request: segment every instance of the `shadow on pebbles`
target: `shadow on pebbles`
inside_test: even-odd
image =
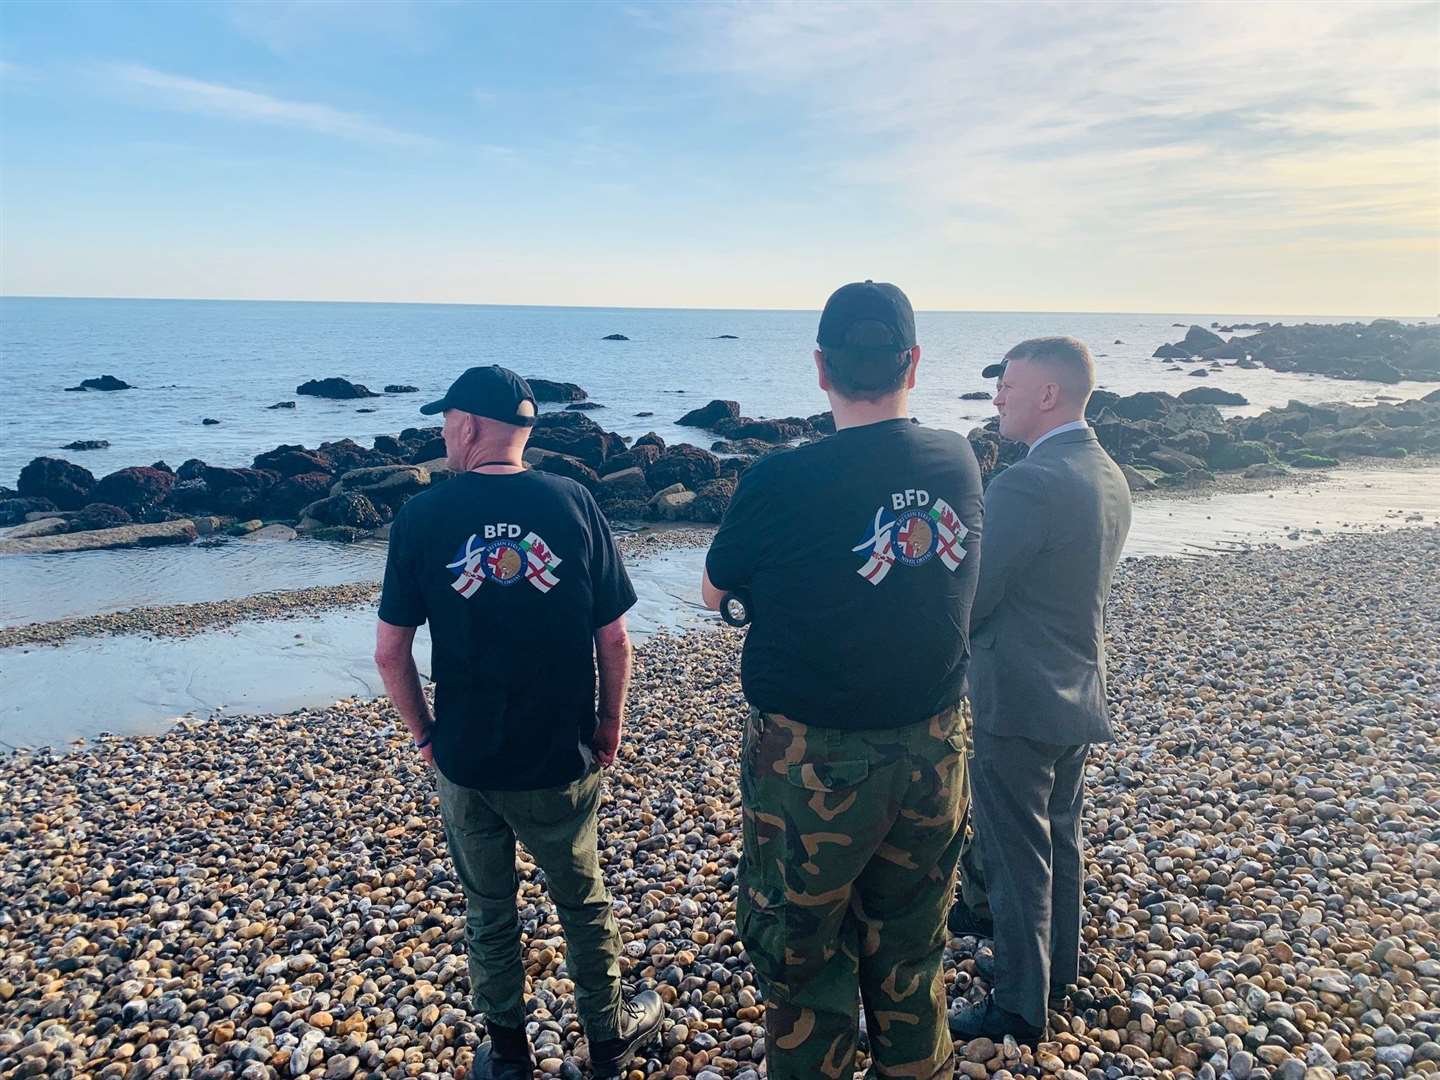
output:
[[[1440,760],[1440,530],[1418,529],[1208,560],[1140,559],[1122,568],[1109,614],[1111,694],[1120,742],[1095,751],[1089,773],[1087,911],[1082,987],[1036,1051],[981,1040],[956,1045],[959,1075],[1274,1077],[1296,1080],[1440,1074]],[[463,1074],[478,1038],[467,1007],[462,895],[444,849],[432,788],[384,701],[349,700],[294,714],[182,722],[160,737],[107,739],[68,756],[33,755],[0,763],[0,1077],[446,1077]],[[626,980],[658,988],[670,1006],[662,1040],[631,1076],[754,1076],[763,1060],[763,1007],[732,923],[740,828],[735,762],[744,707],[736,678],[739,632],[720,630],[653,639],[640,650],[628,731],[602,807],[602,853],[623,933]],[[543,894],[543,875],[521,854],[520,913],[534,1004],[530,1027],[544,1076],[588,1073],[559,926]],[[945,974],[952,1006],[983,991],[994,964],[988,945],[951,940]]]

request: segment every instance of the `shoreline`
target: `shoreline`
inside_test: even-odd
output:
[[[380,582],[357,582],[284,590],[271,590],[242,597],[126,609],[0,628],[0,649],[24,646],[52,646],[82,638],[137,634],[150,638],[186,637],[252,620],[270,621],[362,606],[373,602],[380,593]],[[714,530],[696,526],[667,526],[616,535],[617,544],[625,558],[641,558],[679,547],[705,544]]]
[[[1095,749],[1089,778],[1084,996],[1056,1041],[1013,1053],[982,1040],[958,1046],[962,1076],[1107,1071],[1166,1078],[1264,1068],[1272,1078],[1407,1075],[1440,1059],[1440,907],[1435,903],[1440,798],[1440,577],[1440,528],[1431,525],[1207,560],[1144,558],[1121,564],[1109,619],[1112,712],[1120,741]],[[251,1061],[285,1072],[304,1036],[300,1073],[453,1076],[479,1041],[465,995],[461,894],[440,838],[431,785],[384,699],[348,699],[284,714],[182,719],[161,735],[103,738],[68,755],[36,751],[0,761],[0,829],[15,852],[0,865],[8,908],[0,920],[0,1072],[24,1052],[47,1070],[91,1070],[152,1053],[199,1076],[235,1075]],[[738,857],[739,632],[722,628],[653,638],[639,647],[626,736],[601,806],[601,856],[626,944],[621,973],[636,986],[657,986],[669,1007],[663,1039],[640,1075],[756,1077],[764,1038],[752,972],[735,958],[734,873]],[[557,924],[536,869],[522,853],[520,903],[537,1047],[553,1075],[585,1061]],[[993,956],[970,939],[951,939],[944,972],[951,1007],[984,990]]]
[[[379,594],[379,581],[271,590],[239,597],[132,608],[0,627],[0,648],[56,646],[75,639],[135,634],[151,638],[182,638],[248,621],[284,619],[371,604]],[[1173,500],[1179,502],[1200,502],[1220,496],[1303,489],[1335,482],[1334,469],[1308,471],[1293,470],[1277,477],[1247,478],[1238,473],[1218,475],[1216,482],[1193,488],[1171,487],[1132,493],[1134,501]],[[660,523],[615,535],[626,558],[642,558],[675,548],[708,546],[716,526]],[[1419,454],[1400,460],[1378,458],[1364,462],[1367,469],[1385,472],[1423,471],[1440,465],[1440,454]]]

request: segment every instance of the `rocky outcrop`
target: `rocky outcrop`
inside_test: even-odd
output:
[[[175,474],[144,466],[120,469],[100,479],[86,501],[112,504],[123,509],[137,519],[143,520],[160,509],[168,498],[176,482]]]
[[[339,377],[331,377],[323,379],[310,380],[297,387],[295,392],[300,395],[311,396],[337,400],[345,400],[376,397],[382,396],[364,386]]]
[[[62,449],[74,451],[87,451],[105,449],[109,448],[111,444],[108,440],[79,440],[63,445]]]
[[[198,535],[195,523],[189,520],[177,520],[159,523],[132,525],[91,531],[73,532],[25,540],[0,540],[0,555],[37,554],[118,548],[155,546],[193,542]]]
[[[631,340],[625,335],[620,333],[613,333],[605,336],[602,340],[611,341],[627,341]]]
[[[706,405],[689,411],[676,421],[677,425],[714,430],[721,421],[737,419],[740,415],[738,402],[729,400],[713,399]]]
[[[23,496],[0,499],[0,527],[16,526],[25,522],[29,514],[36,513],[58,511],[56,504],[48,498]]]
[[[580,458],[567,454],[556,452],[550,452],[536,458],[532,467],[538,470],[566,477],[579,483],[593,491],[599,483],[599,477],[594,468]]]
[[[582,413],[554,412],[541,415],[532,429],[529,445],[578,458],[593,471],[603,470],[607,457],[626,451],[625,444],[619,436],[605,431],[600,425]]]
[[[1238,366],[1262,365],[1281,372],[1308,372],[1343,379],[1396,383],[1405,379],[1428,380],[1440,379],[1440,324],[1406,324],[1385,318],[1365,323],[1287,325],[1262,323],[1253,327],[1243,324],[1220,330],[1257,329],[1255,334],[1225,340],[1212,332],[1192,326],[1181,344],[1160,346],[1153,355],[1159,358],[1235,360]]]
[[[133,386],[111,375],[105,375],[100,377],[85,379],[78,386],[64,388],[72,392],[93,390],[97,391],[110,392],[125,390],[134,388]]]
[[[62,459],[39,457],[34,459],[21,470],[17,483],[17,492],[22,496],[49,500],[56,507],[63,510],[79,509],[92,500],[90,496],[96,484],[95,478],[88,470]]]
[[[418,392],[418,387],[404,384],[387,384],[383,389],[385,394],[405,394]]]
[[[693,491],[719,476],[719,463],[715,455],[703,449],[686,444],[679,444],[666,450],[646,471],[646,477],[652,489],[657,491],[678,482]]]
[[[297,519],[305,507],[326,497],[331,486],[331,476],[325,472],[303,473],[280,480],[267,494],[263,514],[263,518],[292,520]]]
[[[331,526],[341,526],[358,529],[376,529],[386,521],[369,498],[357,492],[342,492],[311,504],[302,510],[301,531],[315,531],[316,527]]]
[[[723,477],[704,484],[697,490],[695,499],[688,505],[688,519],[696,522],[717,524],[721,521],[735,491],[736,483],[735,478]]]
[[[536,401],[542,403],[560,403],[585,401],[588,397],[588,393],[576,384],[539,378],[526,377],[526,381],[535,397]]]
[[[1206,404],[1220,406],[1240,406],[1249,404],[1248,400],[1243,395],[1231,392],[1215,387],[1195,387],[1178,394],[1178,401],[1188,404]]]

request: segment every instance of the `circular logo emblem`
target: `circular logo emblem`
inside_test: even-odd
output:
[[[487,577],[501,585],[512,585],[522,580],[525,561],[523,553],[511,541],[496,541],[487,547],[484,559],[484,566]]]
[[[898,516],[896,528],[894,550],[899,561],[909,566],[920,566],[935,555],[936,533],[927,513],[922,510],[910,510]]]

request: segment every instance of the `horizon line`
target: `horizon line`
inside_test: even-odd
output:
[[[0,293],[0,300],[81,300],[149,302],[332,304],[382,306],[432,306],[587,311],[761,312],[790,313],[798,314],[819,312],[823,305],[811,308],[767,307],[707,307],[655,305],[646,307],[629,305],[573,305],[455,301],[322,299],[306,298],[202,297],[41,294]],[[993,314],[1120,315],[1149,316],[1202,314],[1198,310],[1142,311],[1087,309],[1004,308],[988,309],[917,308],[917,313],[936,314]],[[1390,319],[1428,322],[1440,319],[1440,315],[1354,313],[1336,314],[1255,311],[1251,312],[1224,312],[1224,314],[1244,317],[1313,318],[1360,320]],[[1214,316],[1215,310],[1203,313]]]

